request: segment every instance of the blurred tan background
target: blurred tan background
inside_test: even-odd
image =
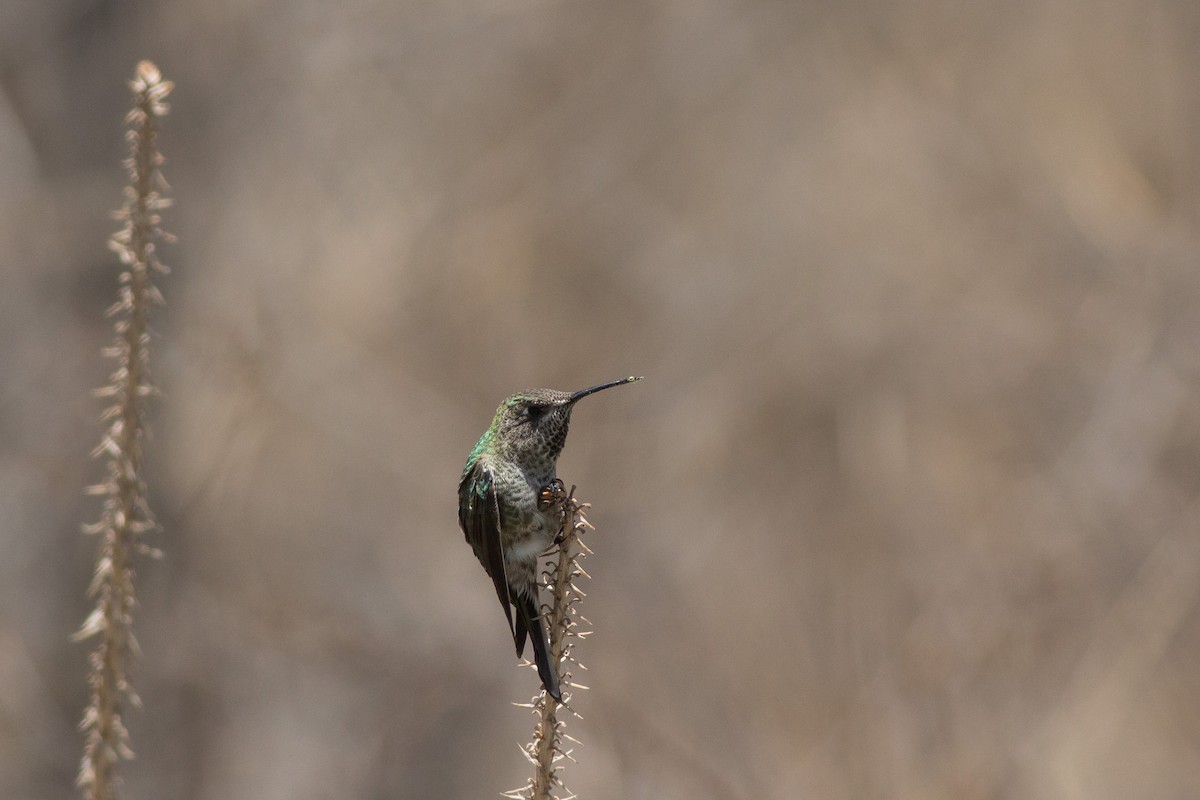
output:
[[[505,394],[535,385],[572,389],[636,372],[647,381],[581,403],[559,472],[594,506],[585,692],[569,732],[583,741],[566,782],[584,798],[1009,798],[1021,800],[1200,797],[1200,235],[1200,7],[1192,2],[578,2],[7,2],[0,15],[0,673],[0,797],[68,797],[79,757],[86,648],[67,639],[83,618],[95,543],[78,532],[100,509],[81,489],[100,478],[98,402],[117,268],[105,245],[122,187],[122,121],[135,62],[150,57],[177,86],[161,142],[176,203],[151,368],[164,395],[155,405],[148,473],[165,559],[140,563],[138,633],[145,653],[132,672],[146,709],[127,715],[138,759],[124,769],[128,798],[485,798],[522,784],[531,718],[509,705],[534,693],[535,673],[517,667],[492,588],[457,529],[454,492],[463,460]]]

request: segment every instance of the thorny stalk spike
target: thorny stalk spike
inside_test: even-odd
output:
[[[573,664],[585,669],[573,656],[574,640],[591,632],[578,629],[580,617],[577,606],[583,595],[574,584],[575,579],[586,576],[578,562],[591,552],[579,537],[592,527],[584,514],[591,505],[577,501],[573,485],[561,504],[560,543],[549,555],[543,576],[550,589],[550,603],[541,607],[548,630],[553,667],[564,690],[564,708],[578,718],[569,704],[573,693],[566,689],[587,689],[572,681],[572,673],[563,666]],[[522,749],[528,759],[534,766],[534,773],[526,787],[503,794],[514,800],[552,800],[555,791],[568,792],[561,800],[575,797],[566,788],[560,776],[561,762],[565,759],[575,762],[571,749],[564,748],[563,739],[579,742],[565,733],[565,721],[558,717],[559,704],[543,690],[532,705],[536,722],[532,741]]]
[[[148,60],[138,64],[133,82],[134,106],[126,119],[130,156],[125,162],[130,178],[123,209],[114,215],[124,223],[109,243],[127,269],[120,276],[118,302],[107,312],[115,318],[116,343],[103,351],[118,362],[107,386],[96,393],[114,401],[101,417],[110,424],[94,454],[108,457],[106,481],[87,490],[104,498],[101,520],[83,529],[101,537],[95,573],[89,592],[97,604],[74,637],[79,640],[98,634],[101,640],[89,657],[90,700],[80,725],[87,738],[77,782],[88,800],[113,800],[118,793],[117,762],[132,757],[128,734],[120,716],[125,700],[136,707],[139,703],[126,678],[126,661],[138,651],[131,629],[135,600],[132,561],[133,552],[152,553],[138,535],[157,528],[146,498],[141,445],[145,424],[145,400],[154,391],[147,380],[149,307],[163,301],[153,282],[153,274],[167,271],[156,255],[156,243],[171,238],[160,229],[159,211],[170,204],[160,193],[167,187],[159,170],[163,160],[157,149],[158,122],[167,112],[165,99],[173,87]]]

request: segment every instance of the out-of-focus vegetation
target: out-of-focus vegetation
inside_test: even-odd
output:
[[[508,705],[533,693],[535,674],[516,668],[490,585],[456,527],[454,490],[463,459],[505,394],[534,385],[570,389],[636,372],[647,381],[578,409],[560,471],[593,504],[588,615],[597,629],[578,654],[589,667],[569,784],[582,798],[1126,798],[1200,795],[1200,410],[1200,99],[1200,10],[1191,2],[936,3],[692,2],[327,3],[230,1],[211,4],[25,2],[0,13],[0,410],[0,797],[62,798],[78,768],[86,648],[67,639],[85,616],[94,542],[78,532],[99,510],[79,489],[104,473],[90,458],[108,365],[100,359],[118,267],[105,245],[120,195],[128,73],[149,57],[177,84],[161,146],[179,203],[152,363],[158,388],[145,462],[165,560],[139,564],[137,634],[145,653],[131,672],[146,709],[126,715],[138,759],[123,770],[129,798],[487,797],[524,781],[528,716]]]

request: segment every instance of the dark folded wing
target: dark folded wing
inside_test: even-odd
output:
[[[465,471],[459,486],[459,511],[460,523],[466,538],[488,575],[492,578],[498,598],[505,612],[510,631],[514,631],[510,597],[505,570],[500,522],[501,517],[498,498],[495,489],[495,478],[491,469],[477,461]]]

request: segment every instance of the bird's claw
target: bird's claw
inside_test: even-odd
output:
[[[538,506],[539,510],[546,511],[554,507],[561,505],[567,498],[567,493],[563,481],[558,478],[554,478],[549,484],[542,488],[539,495]]]

